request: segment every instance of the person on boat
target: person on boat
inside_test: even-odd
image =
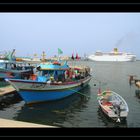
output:
[[[58,72],[56,70],[54,73],[54,80],[57,81],[58,81]]]
[[[84,77],[84,73],[80,72],[80,79],[83,79]]]
[[[51,83],[55,82],[54,81],[54,77],[52,75],[50,78]]]
[[[65,81],[65,77],[64,74],[59,74],[58,77],[58,81],[60,81],[64,82]]]
[[[68,79],[69,75],[69,70],[66,70],[64,74],[65,75],[65,79]]]
[[[112,102],[109,101],[111,101],[110,97],[111,99],[111,91],[108,90],[102,94],[103,98],[102,99],[102,104],[105,105],[112,106]]]
[[[41,67],[39,66],[36,68],[38,70],[36,71],[40,71]]]
[[[72,77],[73,73],[71,67],[69,70],[69,78],[72,79]]]
[[[16,70],[16,64],[12,64],[12,65],[11,69]]]
[[[78,71],[75,77],[78,81],[80,78],[81,77],[79,72]]]
[[[73,81],[75,81],[75,73],[73,73],[72,78]]]
[[[89,74],[87,69],[85,67],[85,76],[86,78]]]

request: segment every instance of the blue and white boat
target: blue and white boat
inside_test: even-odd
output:
[[[89,67],[68,67],[70,66],[66,63],[68,62],[62,62],[60,63],[57,61],[53,62],[47,63],[41,63],[37,68],[37,73],[31,76],[30,79],[6,79],[18,92],[27,104],[32,103],[56,100],[64,98],[73,94],[85,87],[89,82],[91,80],[90,69]]]
[[[0,79],[9,78],[21,78],[23,79],[29,76],[29,74],[32,74],[33,72],[33,66],[32,66],[29,64],[25,62],[16,62],[15,57],[14,55],[13,57],[13,55],[15,51],[15,48],[13,51],[8,53],[9,54],[5,54],[3,59],[0,59]]]
[[[0,77],[1,79],[8,78],[20,78],[24,79],[24,78],[29,76],[29,74],[33,73],[33,66],[30,65],[22,62],[8,61],[3,61],[5,62],[0,62]]]

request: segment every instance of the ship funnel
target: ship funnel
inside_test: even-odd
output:
[[[116,48],[114,48],[114,52],[118,52],[118,49]]]
[[[118,54],[118,49],[116,48],[114,48],[114,54]]]

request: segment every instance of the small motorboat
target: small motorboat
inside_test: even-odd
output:
[[[98,94],[98,101],[101,108],[104,113],[110,118],[117,122],[122,122],[120,121],[125,120],[128,114],[129,110],[128,106],[125,100],[118,94],[113,91],[103,91],[102,93]]]

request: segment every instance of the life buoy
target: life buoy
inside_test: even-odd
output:
[[[54,61],[53,64],[55,65],[59,65],[61,64],[57,61]]]
[[[32,74],[30,76],[31,81],[32,80],[36,80],[37,76],[38,75]]]

